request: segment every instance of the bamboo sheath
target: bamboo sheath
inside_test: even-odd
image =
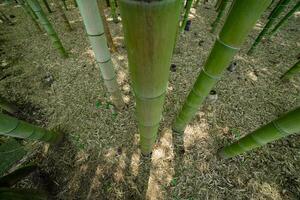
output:
[[[300,60],[292,66],[289,70],[282,75],[281,79],[289,79],[295,75],[298,74],[300,74]]]
[[[95,54],[96,61],[99,66],[103,79],[108,91],[110,92],[113,104],[119,109],[123,108],[124,104],[118,84],[117,85],[116,75],[109,50],[107,46],[107,42],[103,28],[102,20],[98,9],[97,0],[88,0],[90,1],[82,0],[77,0],[77,3],[84,22],[87,33],[93,50]]]
[[[184,17],[183,18],[182,23],[180,27],[180,32],[183,32],[187,23],[191,7],[192,7],[193,0],[187,0],[185,11]]]
[[[299,133],[300,131],[300,108],[297,108],[281,117],[258,129],[242,138],[230,145],[220,150],[218,153],[221,157],[226,158],[230,158],[245,152],[264,145],[270,142],[274,141],[292,134]]]
[[[162,114],[163,107],[169,75],[169,70],[176,33],[178,29],[179,14],[181,7],[181,0],[176,0],[154,1],[149,2],[130,0],[120,0],[119,3],[124,31],[125,39],[128,55],[129,65],[129,69],[136,101],[136,114],[140,136],[140,143],[142,154],[148,154],[152,151],[152,147],[155,142],[158,129]]]
[[[202,70],[195,83],[174,123],[173,130],[177,132],[183,132],[186,126],[191,120],[206,97],[217,81],[220,79],[223,72],[228,66],[234,56],[237,52],[257,20],[269,4],[271,0],[241,0],[237,1],[234,1],[229,14],[221,31]]]
[[[276,18],[283,12],[285,8],[291,0],[281,0],[279,4],[272,12],[267,23],[266,24],[263,29],[258,36],[252,45],[247,54],[249,55],[252,54],[255,49],[260,42],[263,38],[268,32],[271,27],[275,21]]]
[[[68,57],[68,55],[63,46],[57,34],[49,21],[46,16],[37,0],[27,0],[27,2],[28,4],[35,13],[39,20],[39,21],[43,26],[45,30],[49,36],[53,44],[53,45],[64,58]]]
[[[50,143],[55,143],[59,142],[62,138],[62,135],[57,133],[53,132],[47,130],[17,119],[13,117],[0,113],[0,135],[10,136],[13,137],[25,139],[37,140]]]
[[[300,0],[284,17],[278,22],[272,30],[269,35],[271,36],[276,33],[279,28],[294,14],[298,9],[299,11],[300,5]]]

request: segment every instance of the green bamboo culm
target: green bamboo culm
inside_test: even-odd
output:
[[[255,50],[257,46],[266,35],[273,24],[278,16],[282,13],[288,4],[291,0],[281,0],[279,5],[273,10],[271,15],[270,16],[268,21],[261,32],[260,33],[256,39],[247,53],[248,55],[252,54],[254,50]]]
[[[292,66],[289,70],[282,75],[281,79],[289,79],[296,75],[296,74],[300,74],[300,60]]]
[[[300,107],[292,111],[262,127],[249,134],[230,145],[221,149],[218,153],[219,156],[223,158],[230,158],[236,156],[245,152],[262,146],[266,144],[287,136],[293,134],[300,133]]]
[[[238,51],[255,23],[269,4],[271,0],[237,0],[239,1],[234,1],[228,16],[222,29],[214,45],[206,62],[197,79],[173,125],[173,130],[177,132],[183,132],[186,126],[191,120],[204,100],[218,80],[220,79],[223,72],[228,66],[234,56]]]
[[[48,12],[51,13],[53,12],[50,7],[47,0],[43,0],[43,2]]]
[[[20,112],[19,111],[19,109],[14,105],[10,103],[1,97],[0,98],[0,108],[1,108],[6,111],[13,114],[14,113]]]
[[[28,15],[31,19],[33,23],[37,30],[40,30],[38,31],[42,32],[42,30],[38,22],[38,18],[37,17],[31,8],[22,0],[18,0],[18,2],[21,6],[23,9]]]
[[[186,5],[184,16],[180,27],[180,32],[183,32],[187,23],[191,7],[192,7],[193,0],[187,0]]]
[[[12,137],[26,139],[36,140],[51,143],[55,143],[59,142],[62,138],[62,135],[57,133],[46,130],[46,129],[35,126],[23,121],[17,119],[13,117],[0,113],[0,135],[10,136]]]
[[[224,15],[226,11],[226,6],[228,5],[229,1],[230,0],[222,0],[222,2],[221,2],[218,14],[216,18],[212,24],[211,26],[212,26],[211,32],[214,33],[216,29],[216,28],[219,23],[221,19]]]
[[[274,35],[283,24],[298,10],[299,10],[300,6],[300,0],[284,17],[278,22],[272,30],[269,35],[270,36]]]
[[[100,68],[103,79],[106,86],[111,95],[112,101],[115,106],[119,109],[122,109],[124,106],[124,104],[120,90],[117,82],[116,75],[109,50],[107,46],[107,41],[105,36],[104,29],[101,17],[99,13],[98,5],[97,4],[97,0],[88,0],[90,1],[82,0],[77,0],[78,7],[84,22],[87,33],[98,64]]]
[[[136,115],[138,123],[138,127],[140,136],[140,144],[141,150],[144,155],[148,154],[152,151],[152,147],[155,142],[160,121],[162,117],[162,113],[169,75],[169,69],[171,62],[173,48],[178,27],[179,16],[182,0],[147,1],[125,0],[120,0],[119,3],[124,31],[126,46],[128,54],[129,69],[136,101]]]
[[[68,55],[63,46],[58,36],[50,22],[47,18],[40,5],[37,0],[27,0],[28,5],[29,5],[36,15],[38,17],[39,21],[43,26],[45,30],[49,36],[52,42],[54,47],[57,49],[61,56],[65,58],[69,56]]]
[[[114,0],[109,0],[111,11],[111,15],[113,19],[113,22],[118,23],[119,22],[118,17],[116,10],[116,1]]]

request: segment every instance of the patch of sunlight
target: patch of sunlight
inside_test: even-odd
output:
[[[139,171],[140,160],[141,156],[141,152],[139,148],[138,149],[139,141],[139,134],[135,134],[134,137],[133,146],[134,144],[135,149],[131,157],[130,169],[132,174],[132,175],[136,177],[138,175]]]
[[[262,30],[262,29],[264,26],[265,25],[261,22],[259,21],[255,24],[254,29],[255,30]]]
[[[296,18],[300,17],[300,11],[298,11],[294,13],[295,17],[298,17]]]
[[[122,83],[126,82],[127,78],[127,73],[124,73],[126,72],[122,70],[118,70],[117,75],[117,79],[118,83],[122,84]]]
[[[104,170],[101,165],[98,165],[96,168],[94,176],[92,179],[91,184],[87,197],[87,199],[91,199],[91,198],[93,191],[97,190],[101,185],[101,181],[100,183],[101,178],[104,174]]]
[[[271,184],[264,182],[266,183],[261,184],[260,187],[260,192],[266,196],[267,197],[271,199],[276,200],[282,199],[277,187],[273,185],[269,185]]]
[[[69,190],[73,191],[77,191],[80,189],[81,185],[81,178],[87,173],[88,165],[84,163],[88,156],[84,153],[82,152],[80,152],[76,154],[75,161],[75,166],[80,166],[75,168],[78,168],[74,170],[74,173],[72,177],[71,175],[71,179],[69,182],[68,186]]]
[[[146,195],[146,198],[155,200],[160,199],[164,199],[165,193],[164,187],[170,184],[172,180],[175,173],[174,168],[174,158],[172,138],[172,131],[169,129],[164,129],[162,132],[161,137],[157,145],[153,150],[151,162],[152,163],[150,173]]]
[[[126,164],[126,152],[127,151],[123,150],[121,155],[119,157],[118,163],[116,167],[116,169],[113,176],[115,181],[118,183],[123,182],[125,177],[124,170],[125,172]]]
[[[121,55],[118,55],[117,58],[120,62],[121,61],[125,60],[125,56]]]
[[[252,71],[248,73],[247,72],[247,77],[254,81],[257,81],[258,79],[258,78],[254,72]]]
[[[199,112],[197,115],[197,118],[198,122],[194,124],[190,125],[187,126],[184,133],[184,145],[185,149],[189,149],[190,148],[200,141],[206,141],[209,137],[208,131],[209,129],[209,125],[207,121],[204,117],[204,113],[203,112]]]
[[[123,99],[126,104],[130,104],[129,103],[131,99],[129,95],[125,95],[123,98]]]

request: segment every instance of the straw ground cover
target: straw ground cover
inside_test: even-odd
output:
[[[67,133],[67,141],[57,150],[42,148],[38,151],[40,155],[33,158],[50,173],[56,184],[54,195],[58,199],[142,199],[146,196],[157,199],[299,199],[300,189],[300,136],[292,136],[230,160],[219,160],[216,156],[217,149],[252,131],[275,118],[280,114],[292,109],[300,103],[299,95],[300,89],[299,78],[289,82],[281,82],[280,77],[296,60],[299,50],[299,13],[288,22],[276,36],[264,41],[251,57],[246,55],[247,50],[262,28],[268,13],[257,24],[240,52],[234,59],[238,66],[236,71],[232,73],[226,72],[215,88],[219,99],[215,102],[206,101],[186,130],[184,136],[172,135],[170,128],[172,122],[209,53],[215,37],[210,31],[210,25],[216,16],[211,2],[191,10],[192,23],[190,31],[179,37],[172,61],[177,66],[176,71],[171,73],[161,127],[159,134],[159,141],[155,147],[151,158],[143,158],[138,148],[138,138],[134,113],[134,104],[128,72],[128,66],[121,23],[115,24],[110,17],[108,20],[114,40],[120,52],[112,55],[127,108],[123,112],[115,113],[108,102],[109,96],[101,80],[78,10],[69,5],[70,9],[66,13],[75,31],[67,32],[58,11],[52,13],[49,17],[69,53],[69,59],[60,58],[52,47],[46,35],[42,35],[31,26],[31,21],[20,7],[2,8],[7,12],[16,16],[14,26],[0,26],[1,47],[0,90],[2,96],[20,106],[29,104],[39,108],[31,121],[49,128],[57,128]],[[29,179],[26,184],[31,184]]]

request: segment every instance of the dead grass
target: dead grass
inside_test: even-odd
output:
[[[252,57],[244,54],[262,26],[255,28],[239,54],[235,58],[239,68],[233,73],[226,72],[215,88],[218,94],[218,100],[214,103],[206,102],[199,111],[195,119],[191,122],[183,136],[173,134],[170,130],[170,125],[187,94],[211,49],[215,36],[209,32],[209,26],[216,14],[212,3],[208,3],[191,12],[192,21],[191,30],[180,37],[172,62],[177,65],[177,70],[171,74],[159,139],[153,151],[152,158],[142,157],[138,148],[138,137],[134,113],[134,101],[130,88],[126,52],[124,48],[121,24],[114,24],[110,18],[109,23],[119,51],[113,58],[124,97],[128,104],[127,109],[114,116],[107,104],[108,97],[95,64],[78,10],[73,8],[67,13],[75,30],[69,33],[57,11],[49,16],[71,57],[63,60],[52,47],[46,35],[38,32],[20,7],[0,8],[16,16],[14,26],[0,25],[1,48],[5,53],[0,56],[2,62],[10,63],[0,69],[2,74],[11,74],[0,82],[0,94],[17,105],[32,105],[39,108],[34,118],[36,123],[52,128],[58,128],[67,133],[67,141],[57,149],[50,149],[47,155],[37,157],[36,162],[49,172],[58,189],[55,194],[56,199],[146,199],[223,199],[300,199],[300,140],[299,136],[292,136],[248,153],[229,160],[219,160],[215,154],[218,148],[242,136],[300,104],[299,92],[300,86],[299,81],[281,83],[279,76],[294,63],[299,52],[299,33],[300,29],[299,16],[292,18],[288,23],[275,37],[262,43]],[[45,84],[44,78],[50,74],[54,80],[52,84]],[[39,115],[45,120],[39,122]]]

